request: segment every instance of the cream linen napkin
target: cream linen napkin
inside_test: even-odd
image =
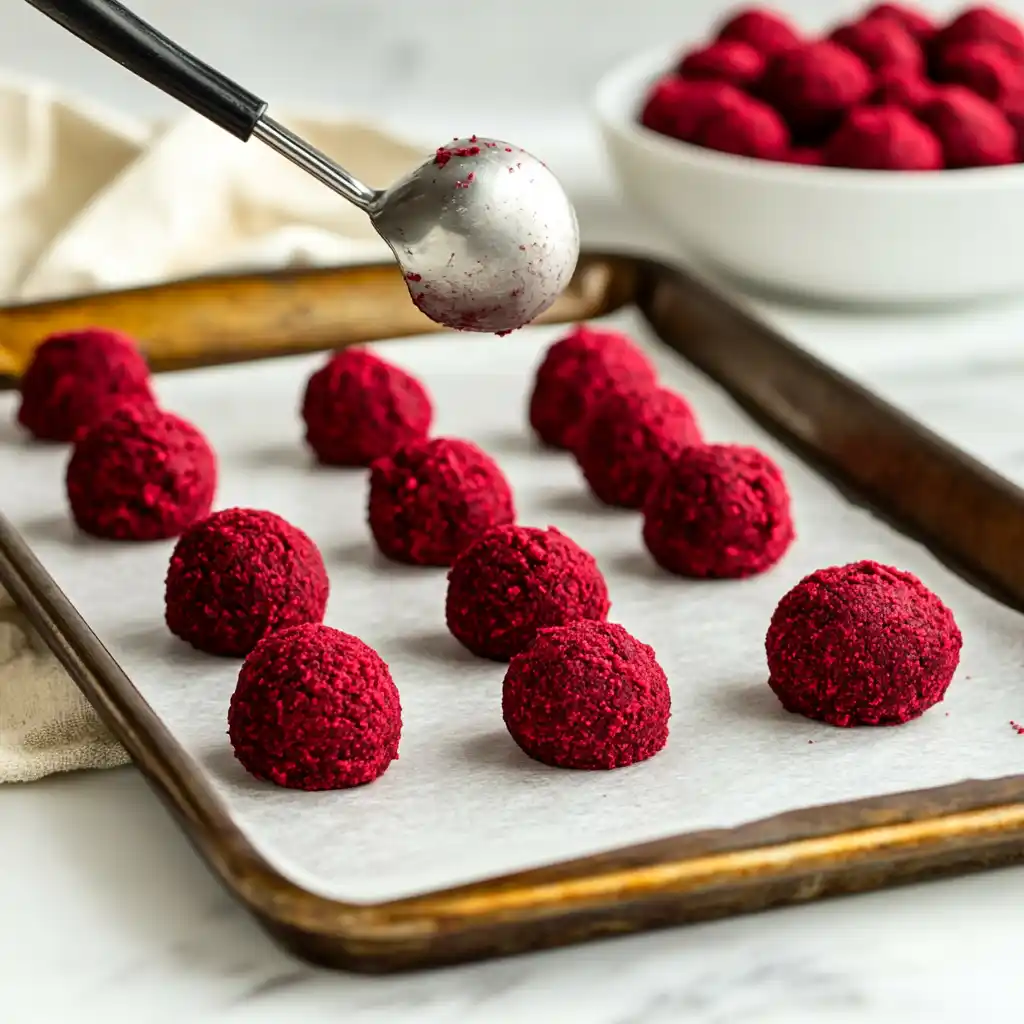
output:
[[[136,286],[209,271],[342,263],[388,258],[388,251],[361,213],[260,144],[243,144],[195,116],[166,125],[149,125],[69,98],[45,84],[0,76],[0,302],[27,301],[103,289]],[[117,766],[128,758],[7,596],[0,590],[0,782],[30,781],[60,771]],[[422,160],[423,152],[351,120],[284,116],[279,119],[371,184],[387,184]]]

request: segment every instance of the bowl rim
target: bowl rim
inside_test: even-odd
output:
[[[809,188],[827,187],[848,190],[883,190],[949,192],[968,192],[1000,186],[1024,186],[1024,163],[1009,165],[940,171],[890,172],[789,164],[724,153],[670,138],[641,125],[636,117],[643,96],[658,78],[670,71],[673,62],[686,44],[677,44],[671,46],[661,45],[630,57],[616,65],[600,79],[593,93],[592,109],[601,127],[656,159],[687,163],[725,176]]]

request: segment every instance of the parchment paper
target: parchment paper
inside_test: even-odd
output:
[[[220,795],[252,842],[285,876],[322,895],[360,902],[395,898],[700,828],[726,826],[803,806],[1024,771],[1024,739],[1008,723],[1024,719],[1024,633],[1021,617],[962,583],[920,547],[846,501],[755,426],[717,389],[654,342],[664,381],[690,397],[709,439],[758,444],[781,463],[793,494],[799,539],[779,567],[761,578],[739,582],[686,582],[657,572],[641,547],[638,515],[606,510],[590,500],[570,457],[536,450],[526,429],[524,408],[533,369],[558,329],[529,329],[503,339],[452,336],[385,343],[380,351],[425,380],[437,403],[436,433],[469,437],[497,457],[513,484],[522,523],[558,526],[594,553],[608,578],[614,619],[654,646],[673,687],[673,713],[669,746],[650,762],[615,772],[576,773],[543,767],[525,758],[505,732],[499,707],[503,667],[471,658],[446,632],[443,614],[445,571],[394,566],[375,556],[364,520],[366,473],[316,468],[303,447],[297,407],[305,380],[322,355],[163,376],[157,384],[162,402],[206,430],[222,461],[218,504],[271,508],[307,530],[321,546],[333,580],[327,623],[360,636],[386,658],[402,695],[405,724],[399,759],[377,783],[354,791],[320,794],[294,793],[251,781],[233,759],[226,737],[226,708],[240,663],[201,655],[169,635],[163,623],[163,578],[172,543],[136,545],[95,542],[75,534],[66,509],[62,482],[67,450],[27,444],[13,427],[14,395],[1,396],[1,507]],[[916,722],[899,728],[838,730],[784,713],[767,686],[763,639],[776,600],[803,575],[819,567],[871,557],[915,572],[952,607],[965,637],[962,664],[945,701]],[[640,319],[626,314],[611,321],[644,336]]]

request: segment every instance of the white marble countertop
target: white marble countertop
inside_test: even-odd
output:
[[[533,1020],[596,1024],[908,1022],[992,1021],[1019,1017],[1022,868],[430,974],[378,979],[323,973],[289,959],[221,892],[134,769],[57,778],[0,792],[0,1020],[14,1024],[61,1021],[154,1024],[305,1021],[356,1024],[500,1024]],[[512,137],[544,155],[575,191],[589,241],[661,245],[617,210],[587,121],[586,104],[593,81],[610,62],[674,34],[683,38],[723,2],[650,0],[641,21],[627,5],[602,5],[599,25],[583,0],[527,0],[508,6],[439,0],[427,7],[404,0],[139,0],[132,6],[282,105],[346,106],[403,128],[446,136],[465,130]],[[915,316],[855,316],[763,305],[765,314],[805,344],[1008,474],[1024,478],[1024,449],[1017,411],[1024,374],[1024,302]],[[0,65],[50,77],[133,111],[167,111],[160,97],[56,30],[25,5],[7,5],[0,34]],[[826,0],[802,0],[784,5],[828,20],[851,6]],[[246,28],[242,40],[235,26],[244,8]]]

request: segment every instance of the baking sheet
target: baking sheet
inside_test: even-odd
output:
[[[76,535],[66,511],[62,482],[66,450],[27,444],[11,424],[17,397],[0,395],[2,508],[217,792],[253,845],[286,877],[318,894],[360,903],[387,900],[697,829],[732,825],[798,807],[1024,771],[1024,739],[1009,724],[1024,719],[1024,631],[1022,617],[970,588],[916,544],[852,505],[749,421],[724,394],[655,341],[650,344],[666,384],[689,396],[709,439],[758,444],[781,463],[793,494],[798,540],[780,566],[758,579],[734,582],[687,582],[657,572],[641,548],[638,515],[601,508],[588,497],[570,457],[536,450],[526,429],[524,409],[533,369],[560,329],[537,328],[501,340],[455,336],[387,342],[379,350],[423,379],[436,399],[436,433],[469,437],[491,452],[511,479],[522,523],[561,528],[594,553],[608,578],[614,618],[654,647],[673,687],[673,713],[669,746],[650,762],[614,772],[576,773],[536,765],[518,750],[504,730],[499,707],[503,666],[473,659],[447,634],[444,623],[445,571],[391,565],[375,555],[364,520],[366,472],[315,467],[303,447],[297,408],[305,379],[324,357],[286,359],[163,376],[157,383],[162,402],[206,430],[222,461],[218,504],[272,508],[309,532],[321,547],[333,581],[327,623],[360,636],[386,658],[401,693],[405,724],[399,759],[374,785],[346,792],[311,794],[284,791],[249,779],[234,761],[226,737],[226,711],[239,663],[199,654],[168,634],[163,623],[163,577],[173,542],[139,546],[95,541]],[[777,599],[807,571],[860,558],[874,558],[915,572],[952,607],[965,637],[961,666],[945,702],[916,722],[899,728],[838,730],[786,714],[767,686],[763,637]],[[623,314],[606,321],[648,338],[640,316]]]

